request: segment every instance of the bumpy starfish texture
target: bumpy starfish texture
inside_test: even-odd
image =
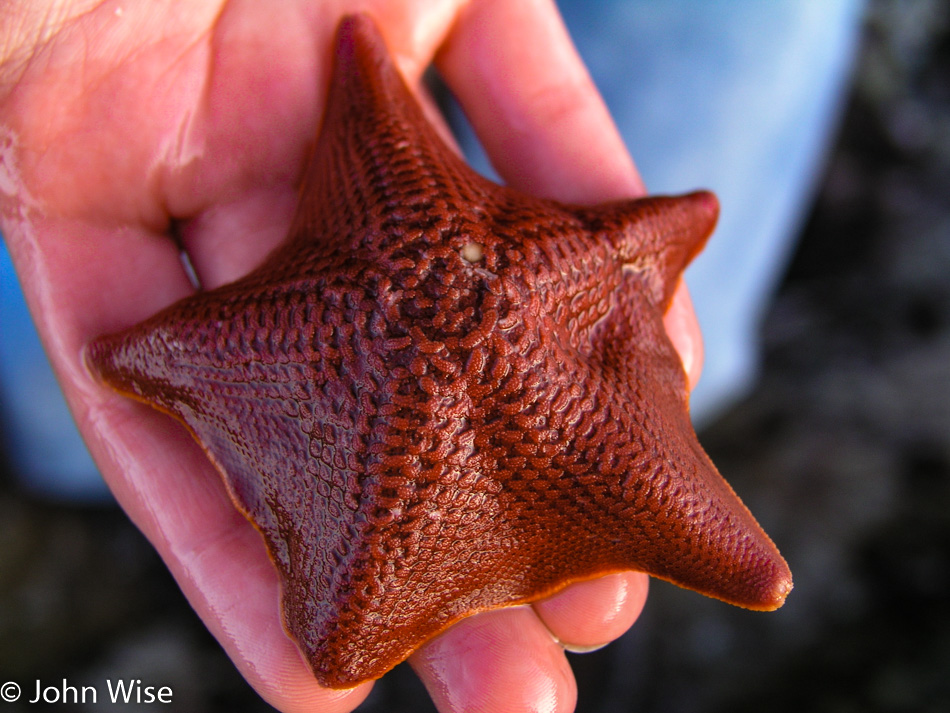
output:
[[[189,297],[127,331],[91,343],[86,359],[104,382],[179,418],[217,466],[235,503],[262,533],[281,578],[283,620],[323,685],[342,688],[380,676],[427,640],[468,614],[542,598],[573,582],[620,570],[639,570],[740,606],[766,610],[782,605],[792,576],[778,551],[703,452],[689,423],[685,374],[661,321],[682,272],[713,230],[719,206],[709,192],[576,207],[528,196],[478,177],[445,145],[428,123],[390,60],[375,25],[363,16],[341,24],[329,101],[289,238],[255,272],[230,285]]]

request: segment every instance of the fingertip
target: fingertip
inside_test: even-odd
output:
[[[576,706],[577,690],[573,674],[562,649],[529,606],[497,610],[476,615],[463,620],[416,651],[409,661],[425,685],[440,713],[503,711],[507,713],[570,713]]]
[[[597,649],[617,638],[630,628],[641,613],[647,597],[648,585],[648,576],[638,572],[621,572],[573,584],[555,595],[532,605],[541,620],[566,649],[578,653]]]
[[[700,327],[685,280],[680,280],[670,305],[664,317],[664,325],[674,347],[679,355],[686,373],[690,391],[696,387],[701,374],[704,358],[704,350]]]
[[[373,686],[372,682],[364,683],[348,689],[333,689],[323,688],[317,683],[309,669],[298,656],[285,656],[266,673],[255,669],[249,674],[248,669],[243,667],[242,672],[261,697],[271,705],[284,713],[308,713],[312,711],[321,711],[321,713],[348,713],[358,707],[368,696]]]

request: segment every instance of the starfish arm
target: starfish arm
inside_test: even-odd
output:
[[[373,378],[372,368],[348,351],[359,331],[313,293],[291,283],[247,296],[254,278],[218,290],[213,302],[201,294],[187,298],[132,329],[96,340],[88,345],[84,358],[99,378],[117,390],[169,413],[186,426],[218,469],[234,503],[261,533],[280,576],[283,620],[324,685],[344,686],[383,674],[372,665],[394,666],[393,653],[406,657],[417,642],[399,647],[405,635],[377,601],[386,578],[374,556],[387,546],[374,531],[387,500],[372,472],[372,422],[377,411],[375,400],[385,398],[386,389]],[[388,540],[390,550],[399,533],[394,527]],[[431,606],[423,617],[434,618]]]
[[[617,435],[617,451],[628,455],[617,472],[622,489],[619,497],[627,506],[622,527],[629,531],[623,545],[631,566],[661,578],[748,609],[772,610],[781,606],[792,587],[791,572],[778,550],[704,452],[689,421],[686,374],[657,314],[641,308],[647,288],[642,274],[627,274],[618,304],[596,336],[603,376],[604,410],[623,426]]]
[[[715,195],[707,191],[698,191],[681,196],[653,196],[580,209],[579,214],[593,235],[595,242],[612,246],[616,260],[620,262],[625,270],[641,273],[645,276],[652,302],[666,312],[681,275],[685,268],[702,249],[713,231],[719,214],[719,205]]]
[[[364,15],[345,17],[338,30],[335,63],[323,122],[301,190],[302,198],[291,229],[292,239],[309,242],[318,234],[327,246],[338,245],[354,251],[364,249],[379,254],[399,246],[406,235],[423,230],[445,232],[448,228],[445,216],[482,212],[479,208],[491,204],[496,187],[474,172],[445,142],[431,125],[388,54],[377,27]]]

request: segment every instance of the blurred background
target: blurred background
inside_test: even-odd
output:
[[[778,232],[796,237],[775,252],[749,316],[755,344],[739,362],[745,377],[700,407],[701,440],[719,467],[784,553],[797,583],[784,608],[770,615],[743,611],[654,580],[645,614],[627,635],[599,652],[570,656],[580,686],[578,711],[693,713],[805,710],[832,713],[950,710],[950,412],[950,2],[934,0],[880,1],[840,4],[838,53],[828,61],[838,79],[823,86],[804,83],[823,98],[824,123],[810,134],[811,163],[797,166],[783,186],[761,179],[766,194],[750,210],[767,209],[794,182],[793,192]],[[66,679],[77,685],[111,678],[148,676],[174,689],[175,711],[270,711],[240,677],[189,607],[151,548],[95,484],[45,487],[42,471],[74,468],[56,463],[60,443],[32,456],[23,454],[24,426],[10,415],[30,407],[43,425],[44,403],[15,404],[9,388],[0,391],[0,409],[6,418],[0,463],[0,680]],[[401,713],[433,710],[411,670],[402,665],[378,683],[360,713]],[[628,141],[651,189],[664,190],[664,139],[639,133]],[[598,12],[586,27],[568,3],[563,8],[592,72],[612,58],[596,40]],[[0,325],[6,340],[17,326],[5,307]],[[711,123],[698,109],[682,110],[700,124]],[[722,193],[718,183],[700,178],[679,191],[701,183]],[[703,320],[707,336],[719,323],[714,315]],[[792,91],[793,82],[781,74],[773,83]],[[659,144],[658,159],[636,141]],[[632,40],[626,54],[648,51]],[[724,288],[735,276],[717,273]]]

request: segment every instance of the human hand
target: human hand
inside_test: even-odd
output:
[[[234,509],[209,461],[183,429],[166,417],[107,391],[94,382],[81,365],[80,350],[92,337],[136,323],[193,290],[178,258],[177,235],[204,287],[215,287],[248,272],[287,234],[307,146],[320,119],[330,66],[331,40],[346,3],[189,3],[164,6],[63,3],[39,12],[27,2],[8,5],[0,22],[0,218],[35,317],[78,423],[117,499],[160,552],[194,607],[260,695],[282,710],[350,711],[365,698],[369,685],[342,692],[320,689],[279,623],[277,578],[257,531]],[[532,193],[576,202],[593,202],[642,194],[642,185],[550,2],[369,2],[361,6],[375,17],[411,86],[431,110],[418,79],[433,58],[469,115],[498,170],[509,184]],[[635,619],[646,597],[646,576],[630,573],[577,584],[541,603],[472,616],[425,645],[410,659],[441,710],[572,710],[574,683],[560,643],[580,649],[603,644],[622,633]],[[666,321],[693,377],[698,370],[698,333],[682,288]]]

